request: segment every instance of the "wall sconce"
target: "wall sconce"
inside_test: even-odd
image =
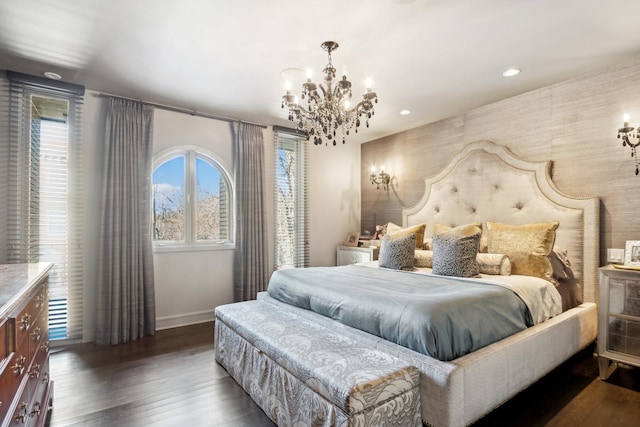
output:
[[[384,166],[381,166],[380,172],[378,174],[374,173],[376,172],[375,166],[373,166],[371,171],[370,178],[372,185],[375,184],[377,189],[382,189],[388,192],[388,187],[390,182],[391,176],[384,171]]]
[[[640,139],[637,130],[634,134],[634,127],[629,127],[629,116],[630,115],[626,114],[623,119],[624,120],[623,127],[618,130],[618,138],[622,138],[622,146],[627,146],[628,145],[631,149],[631,157],[636,159],[635,160],[636,165],[635,170],[635,175],[639,175],[640,170],[639,167],[639,162],[636,149],[640,144]],[[634,138],[638,141],[636,143],[632,143],[629,138]]]

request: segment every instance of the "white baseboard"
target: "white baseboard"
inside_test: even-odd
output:
[[[161,330],[202,323],[214,321],[214,309],[204,311],[181,314],[156,318],[156,330]]]

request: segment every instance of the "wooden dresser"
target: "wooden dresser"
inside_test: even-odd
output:
[[[0,426],[44,426],[52,398],[53,386],[49,372],[48,307],[48,273],[53,264],[47,263],[23,264],[0,265]]]

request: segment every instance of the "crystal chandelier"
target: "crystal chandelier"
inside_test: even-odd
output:
[[[308,136],[309,140],[313,139],[315,145],[321,145],[323,141],[333,141],[333,145],[336,146],[336,136],[339,131],[342,135],[342,142],[345,143],[345,138],[353,127],[356,133],[363,117],[367,127],[369,127],[369,120],[374,114],[374,103],[378,102],[376,93],[372,91],[369,84],[359,103],[351,107],[352,94],[350,82],[344,74],[340,80],[334,83],[336,71],[331,62],[331,53],[339,47],[338,43],[331,41],[325,41],[321,46],[328,54],[328,63],[324,70],[324,84],[317,84],[312,82],[309,76],[302,86],[301,99],[307,101],[307,108],[299,104],[296,96],[294,96],[288,88],[282,99],[282,108],[288,107],[289,113],[288,119],[296,124],[296,129],[305,132]]]

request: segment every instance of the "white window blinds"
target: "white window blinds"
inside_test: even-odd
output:
[[[309,237],[307,197],[307,148],[306,139],[286,130],[275,127],[276,136],[275,175],[275,242],[276,246],[275,255],[275,268],[307,267],[309,263]]]
[[[33,262],[53,262],[49,283],[50,295],[50,339],[78,339],[82,338],[83,276],[82,241],[83,231],[81,195],[82,187],[81,150],[81,113],[84,91],[84,87],[8,71],[8,104],[9,141],[6,152],[7,184],[5,191],[7,198],[6,220],[7,226],[6,261],[10,263]]]

